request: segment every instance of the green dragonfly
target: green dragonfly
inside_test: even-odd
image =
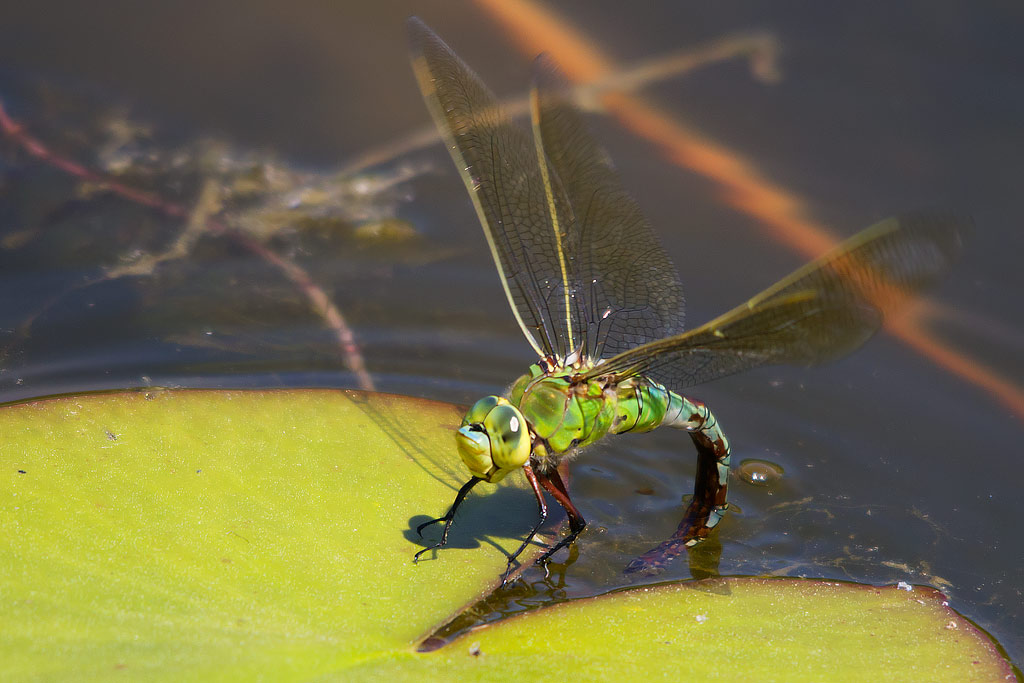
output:
[[[445,524],[439,540],[414,556],[445,546],[456,512],[472,488],[481,482],[495,483],[521,468],[537,497],[540,519],[509,560],[504,580],[543,524],[547,511],[542,489],[550,493],[568,514],[569,533],[540,556],[540,564],[578,537],[587,524],[570,498],[564,478],[569,457],[608,434],[649,431],[665,425],[689,432],[698,454],[694,495],[673,538],[633,562],[626,570],[654,569],[705,538],[726,514],[731,447],[716,418],[702,402],[678,394],[685,388],[754,367],[772,364],[812,365],[840,357],[858,347],[879,328],[886,313],[945,270],[958,251],[965,222],[950,216],[920,214],[888,219],[865,230],[733,310],[689,332],[683,332],[683,296],[677,273],[634,200],[624,191],[605,151],[593,140],[563,78],[543,54],[535,63],[531,93],[532,136],[503,115],[496,99],[479,78],[427,25],[414,17],[408,21],[414,71],[428,107],[472,199],[514,316],[540,359],[501,396],[486,396],[471,407],[456,434],[457,450],[471,475],[444,516],[418,526],[419,533],[435,522]]]

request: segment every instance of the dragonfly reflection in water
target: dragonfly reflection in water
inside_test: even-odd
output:
[[[569,533],[537,559],[540,564],[578,537],[587,524],[571,500],[563,478],[569,457],[606,435],[649,431],[663,425],[688,431],[699,458],[693,497],[673,538],[632,562],[627,570],[654,569],[705,538],[726,513],[731,444],[706,405],[677,393],[688,387],[754,367],[772,364],[812,365],[838,358],[858,347],[879,328],[886,313],[945,270],[958,251],[965,222],[949,216],[918,214],[889,219],[870,227],[733,310],[689,332],[683,332],[683,297],[677,273],[633,199],[622,188],[605,151],[592,139],[561,75],[544,55],[536,60],[531,91],[532,136],[508,119],[479,77],[427,26],[414,17],[409,22],[413,66],[421,91],[473,201],[512,311],[539,358],[504,396],[487,396],[471,407],[456,435],[458,452],[471,475],[447,513],[418,527],[444,522],[440,540],[415,555],[444,546],[457,509],[476,483],[497,481],[522,468],[537,498],[541,518],[508,561],[505,579],[544,521],[546,507],[542,489],[549,492],[568,514]]]

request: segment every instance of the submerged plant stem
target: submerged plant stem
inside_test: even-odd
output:
[[[278,269],[304,294],[313,310],[331,330],[344,363],[355,376],[359,389],[373,390],[374,386],[354,336],[343,315],[324,290],[314,282],[306,270],[299,265],[281,256],[257,239],[212,217],[215,212],[215,202],[209,195],[210,183],[204,186],[203,197],[193,209],[166,200],[154,193],[145,192],[116,181],[83,165],[54,153],[41,141],[29,134],[21,123],[12,118],[0,101],[0,132],[34,158],[77,178],[97,185],[118,196],[138,204],[153,208],[169,216],[188,219],[184,234],[174,245],[186,251],[194,241],[199,228],[232,239]],[[132,267],[111,270],[103,277],[77,285],[75,289],[122,276],[149,274],[138,264]],[[176,252],[154,257],[148,265],[151,271],[158,261],[183,255]]]

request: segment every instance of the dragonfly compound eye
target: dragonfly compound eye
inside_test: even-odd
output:
[[[530,456],[530,440],[525,421],[521,412],[511,404],[497,405],[489,412],[484,421],[485,429],[490,436],[491,454],[495,467],[501,472],[501,476],[525,464]]]
[[[473,475],[493,483],[499,481],[512,471],[526,463],[530,453],[530,440],[525,421],[520,411],[505,399],[497,396],[490,396],[479,400],[467,413],[456,435],[457,449],[465,465]]]
[[[496,396],[487,396],[477,401],[470,409],[465,416],[462,422],[462,426],[467,426],[471,424],[478,424],[483,423],[486,416],[490,413],[492,409],[499,405],[510,405],[506,399]]]

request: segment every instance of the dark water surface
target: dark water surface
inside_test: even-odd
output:
[[[643,96],[729,152],[800,203],[805,216],[842,237],[891,214],[923,207],[971,214],[977,226],[962,260],[930,297],[931,313],[917,347],[883,333],[856,355],[821,370],[767,368],[698,388],[693,394],[711,405],[734,445],[734,462],[760,458],[782,467],[783,478],[766,486],[738,483],[730,491],[736,507],[716,538],[657,578],[772,573],[881,583],[928,583],[948,593],[954,607],[994,634],[1017,664],[1024,660],[1024,572],[1022,414],[1024,120],[1024,7],[1017,3],[661,2],[630,10],[608,1],[560,3],[560,16],[624,66],[755,29],[776,37],[782,79],[773,85],[753,77],[744,59],[723,60],[647,86]],[[213,159],[222,159],[218,181],[239,183],[247,167],[291,173],[281,191],[240,192],[224,209],[255,242],[301,266],[346,316],[376,389],[464,403],[501,389],[534,360],[509,311],[471,205],[440,144],[404,151],[346,183],[347,196],[318,205],[311,190],[327,173],[429,125],[407,62],[403,20],[421,14],[503,97],[525,94],[529,61],[485,4],[311,3],[296,9],[270,2],[145,4],[106,2],[11,6],[0,24],[0,102],[56,153],[107,170],[192,212]],[[170,250],[186,219],[93,189],[0,136],[0,401],[73,391],[142,386],[357,386],[322,319],[311,313],[305,293],[245,242],[208,234],[135,276],[109,274]],[[691,327],[731,308],[807,259],[734,201],[707,173],[674,164],[662,149],[608,117],[594,117],[595,127],[683,275]],[[516,587],[501,610],[596,593],[631,583],[620,569],[674,530],[696,461],[688,438],[673,432],[621,438],[585,454],[573,467],[574,498],[592,526],[580,541],[578,561],[545,583],[540,573],[525,574],[535,592]],[[152,136],[124,133],[133,120],[152,124]],[[950,353],[922,353],[929,342]],[[383,183],[367,196],[365,182]]]

